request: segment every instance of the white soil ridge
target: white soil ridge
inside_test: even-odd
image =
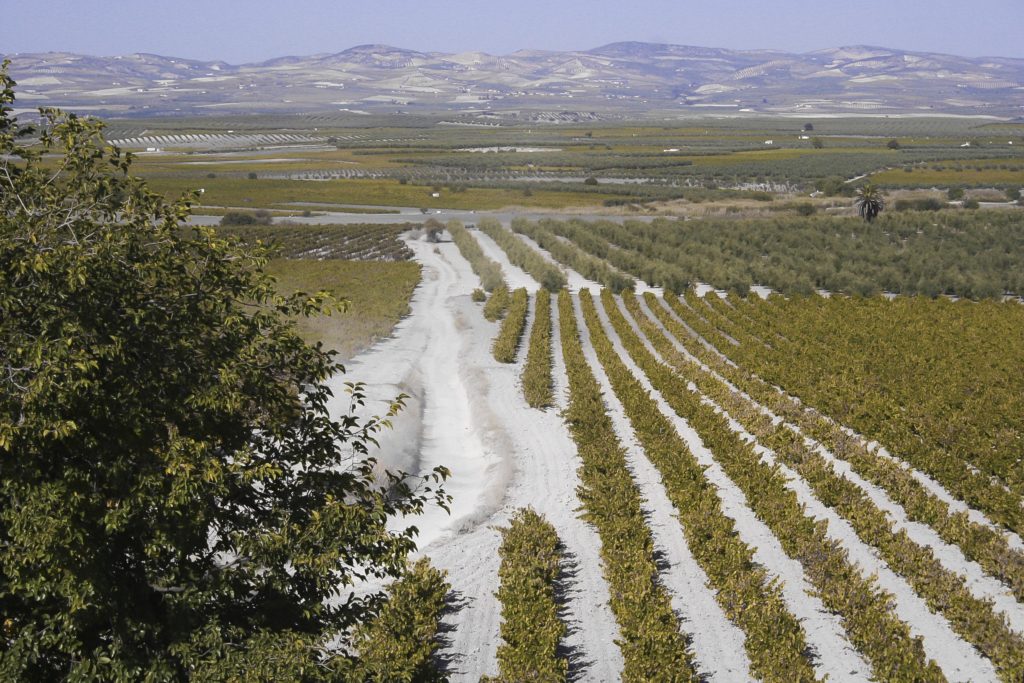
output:
[[[669,592],[673,609],[680,617],[684,631],[691,640],[691,648],[695,669],[710,681],[753,680],[744,645],[745,636],[742,630],[729,620],[716,599],[710,581],[690,550],[674,508],[661,483],[660,473],[648,459],[636,439],[621,402],[617,398],[593,348],[580,308],[578,298],[574,296],[573,300],[583,353],[601,389],[606,407],[617,437],[626,451],[627,466],[641,495],[644,515],[653,538],[655,552],[661,555],[670,567],[659,574],[661,581]]]
[[[892,462],[912,476],[930,493],[949,506],[952,513],[966,512],[970,521],[989,528],[1002,536],[1010,548],[1019,552],[1024,552],[1024,539],[1014,532],[989,519],[985,513],[970,506],[953,495],[938,482],[925,473],[918,470],[905,461],[890,454],[884,447],[818,411],[802,403],[799,398],[791,396],[779,387],[766,383],[786,399],[792,401],[811,414],[824,419],[843,430],[845,434],[855,439],[871,452]],[[752,402],[757,403],[754,399],[734,385],[726,378],[691,354],[660,321],[649,309],[644,298],[638,298],[642,307],[681,353],[726,386]],[[659,299],[662,306],[675,320],[685,325],[676,313],[663,299]],[[776,420],[782,420],[767,408],[761,406],[762,412]],[[788,427],[798,433],[803,434],[798,426],[787,423]],[[691,334],[695,333],[687,327]]]
[[[530,294],[534,294],[540,287],[536,280],[522,269],[512,264],[506,253],[492,238],[481,231],[476,229],[468,231],[475,238],[486,256],[500,265],[509,290],[514,290],[525,287]]]
[[[807,581],[801,564],[787,555],[775,535],[754,513],[741,489],[728,477],[694,430],[668,406],[661,394],[654,389],[646,376],[626,353],[617,334],[612,328],[599,300],[595,306],[604,329],[621,359],[654,400],[665,417],[669,419],[700,465],[705,468],[704,475],[717,491],[723,513],[733,520],[738,537],[753,550],[754,561],[763,566],[770,576],[779,578],[783,601],[787,608],[802,624],[808,646],[817,654],[812,664],[819,678],[848,681],[871,681],[870,665],[848,639],[840,617],[829,610],[815,594],[815,589]]]
[[[560,318],[558,311],[558,297],[553,295],[551,299],[551,333],[552,355],[552,394],[554,410],[560,413],[568,408],[569,386],[565,362],[562,352]]]
[[[511,392],[501,392],[497,395],[506,399],[502,405],[493,405],[510,428],[516,471],[509,494],[507,510],[530,504],[553,525],[570,558],[571,570],[576,573],[566,591],[566,601],[562,617],[570,631],[562,644],[587,664],[578,672],[584,680],[607,681],[619,680],[624,666],[621,654],[614,641],[621,637],[610,603],[610,593],[602,572],[601,543],[595,528],[581,519],[577,512],[582,507],[577,492],[580,482],[577,470],[581,465],[575,446],[559,414],[553,411],[538,411],[526,405],[519,379],[519,365],[507,373]],[[567,385],[563,362],[557,382]],[[553,347],[554,356],[561,357],[560,347]],[[557,303],[553,301],[552,312],[557,311]]]
[[[996,612],[1005,616],[1011,629],[1024,636],[1024,605],[1018,602],[1012,592],[1003,582],[987,573],[977,562],[967,559],[960,548],[943,540],[935,530],[926,524],[910,520],[904,508],[889,497],[885,490],[866,480],[856,473],[848,462],[837,457],[822,444],[803,434],[799,427],[789,423],[721,377],[706,369],[714,378],[757,408],[761,413],[771,418],[774,424],[781,424],[803,438],[804,443],[828,461],[837,475],[845,478],[860,488],[877,507],[884,512],[895,533],[904,530],[910,539],[922,547],[927,547],[943,568],[964,578],[966,586],[973,596],[982,600],[991,600]],[[642,332],[620,300],[620,309],[635,331],[648,343]],[[653,322],[657,323],[656,319],[649,315]],[[649,349],[654,350],[652,345],[647,344]]]
[[[998,680],[993,663],[956,634],[943,616],[933,613],[923,599],[917,595],[907,581],[891,570],[876,554],[875,550],[860,540],[848,522],[817,499],[805,481],[789,468],[776,460],[772,451],[756,443],[756,439],[727,413],[700,392],[694,383],[688,382],[687,389],[701,396],[702,403],[713,407],[728,420],[730,428],[745,440],[754,444],[755,451],[766,464],[777,464],[787,479],[787,488],[797,494],[798,499],[812,519],[828,521],[826,536],[839,543],[847,551],[850,562],[854,564],[866,575],[874,575],[878,586],[894,596],[894,614],[910,627],[912,635],[921,637],[926,655],[936,662],[950,681]],[[626,359],[625,351],[617,342],[617,349],[658,402],[663,413],[688,430],[692,429],[674,411],[653,387],[637,366]],[[660,361],[664,362],[645,337],[641,337],[647,347]]]

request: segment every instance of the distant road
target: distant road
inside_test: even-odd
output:
[[[307,217],[297,216],[278,218],[276,220],[312,225],[335,224],[388,224],[414,222],[421,222],[432,217],[443,222],[457,220],[467,224],[472,224],[484,217],[494,218],[507,225],[513,218],[523,218],[533,221],[547,218],[558,220],[578,219],[587,221],[606,220],[621,222],[628,220],[650,221],[658,216],[636,215],[573,214],[554,212],[497,211],[441,210],[432,210],[427,214],[421,213],[418,209],[405,207],[373,207],[385,209],[398,210],[402,213],[381,214],[349,213],[341,211],[323,211],[315,208],[317,215]],[[222,217],[197,214],[189,217],[189,223],[196,225],[218,225]]]

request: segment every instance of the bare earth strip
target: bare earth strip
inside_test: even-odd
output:
[[[342,382],[351,378],[366,382],[374,411],[379,413],[384,400],[402,391],[410,395],[407,409],[395,419],[395,430],[381,434],[383,464],[416,473],[440,463],[450,468],[453,476],[446,487],[455,497],[451,517],[436,509],[410,521],[420,529],[421,549],[437,567],[447,570],[453,588],[454,608],[444,619],[446,646],[441,653],[453,681],[478,681],[481,675],[497,675],[496,651],[499,643],[500,607],[496,599],[499,535],[495,527],[506,524],[511,510],[530,504],[552,523],[566,547],[568,577],[564,585],[564,617],[570,629],[565,644],[571,656],[570,673],[579,680],[614,681],[621,676],[622,660],[614,640],[619,636],[602,573],[597,534],[577,516],[578,457],[558,413],[536,411],[526,406],[518,379],[522,364],[499,364],[490,355],[490,344],[498,325],[484,320],[479,307],[469,296],[479,282],[453,244],[430,245],[413,241],[411,246],[424,269],[424,281],[413,297],[410,316],[396,327],[395,336],[350,363],[349,374],[336,379],[339,396]],[[555,386],[565,386],[564,366],[557,365]]]

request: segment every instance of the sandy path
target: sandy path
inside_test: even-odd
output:
[[[877,555],[875,550],[860,540],[853,528],[837,513],[817,500],[809,486],[793,471],[775,460],[773,451],[757,444],[754,449],[763,462],[779,464],[780,469],[788,481],[787,487],[796,493],[800,502],[815,520],[828,520],[828,537],[838,542],[847,550],[850,560],[867,574],[875,574],[878,585],[895,596],[894,613],[908,625],[915,636],[921,636],[926,654],[936,662],[951,681],[973,681],[996,680],[997,676],[991,662],[954,632],[946,619],[930,610],[924,600],[917,595],[907,581],[893,572]],[[702,396],[702,401],[727,417],[731,429],[747,441],[756,444],[756,439],[737,422],[710,399]],[[649,350],[660,360],[660,355],[643,335],[620,301],[620,309],[630,322]],[[666,404],[663,409],[667,416],[674,411]],[[643,377],[644,387],[651,387]],[[691,382],[691,390],[697,389]]]
[[[438,465],[446,466],[454,472],[445,487],[454,498],[451,515],[433,506],[411,522],[420,529],[419,544],[425,546],[441,535],[475,523],[497,509],[510,475],[495,454],[486,449],[471,409],[476,389],[468,380],[468,368],[459,360],[463,350],[474,342],[463,332],[465,325],[448,305],[453,298],[469,296],[477,281],[453,244],[428,245],[419,241],[408,242],[424,268],[423,281],[412,298],[410,315],[399,324],[393,336],[351,362],[346,375],[331,379],[337,402],[330,408],[341,410],[346,403],[342,383],[351,379],[367,383],[367,412],[381,412],[386,401],[401,391],[408,395],[407,408],[392,421],[394,428],[381,433],[379,458],[383,466],[415,473],[426,472]]]
[[[783,598],[788,609],[802,623],[809,646],[819,655],[814,662],[815,671],[821,676],[828,675],[832,680],[855,681],[870,681],[870,667],[847,638],[839,617],[829,611],[814,594],[814,588],[806,581],[801,564],[788,556],[773,533],[751,510],[742,491],[731,481],[695,432],[684,419],[680,418],[650,383],[646,376],[626,353],[618,336],[612,328],[601,303],[594,303],[605,331],[623,361],[659,406],[661,411],[672,423],[700,464],[706,468],[705,475],[718,492],[724,514],[734,520],[738,536],[753,550],[755,561],[764,566],[768,573],[781,579]]]
[[[530,504],[552,523],[565,547],[567,560],[563,618],[570,629],[564,644],[571,656],[571,674],[579,680],[618,681],[623,662],[614,642],[619,633],[609,606],[609,592],[601,574],[600,543],[595,531],[574,514],[580,504],[576,496],[578,460],[574,446],[557,412],[531,410],[523,400],[519,378],[523,353],[518,364],[499,364],[491,358],[489,342],[497,325],[484,321],[478,307],[465,296],[450,302],[473,342],[461,347],[459,363],[471,369],[469,377],[475,390],[474,413],[487,448],[514,471],[500,510],[466,533],[443,537],[423,550],[437,565],[447,568],[463,606],[448,618],[453,680],[477,681],[482,674],[497,674],[495,657],[500,620],[493,592],[497,589],[498,535],[495,527],[505,524],[512,510]]]
[[[673,608],[681,617],[683,630],[692,637],[692,650],[697,671],[711,681],[752,680],[744,647],[744,633],[728,619],[715,598],[707,576],[690,551],[674,508],[661,483],[660,474],[647,458],[635,437],[623,407],[616,396],[591,344],[577,297],[573,298],[584,354],[601,388],[608,411],[619,440],[626,449],[627,463],[642,497],[645,516],[653,537],[655,552],[661,556],[666,566],[660,577],[670,594]]]
[[[410,243],[423,268],[424,278],[411,303],[411,314],[400,323],[392,336],[350,363],[349,374],[333,380],[339,394],[345,380],[366,381],[370,412],[380,412],[383,401],[401,390],[410,395],[407,408],[395,421],[395,430],[381,434],[381,458],[387,465],[421,473],[440,463],[453,471],[446,488],[454,497],[451,517],[436,508],[410,521],[420,529],[420,547],[436,566],[447,571],[453,590],[453,608],[443,619],[445,645],[441,653],[453,681],[478,681],[481,675],[497,675],[496,649],[500,643],[500,606],[496,600],[499,536],[496,526],[504,525],[513,509],[530,504],[553,524],[567,551],[563,617],[571,630],[564,643],[571,658],[571,673],[577,680],[614,681],[619,679],[623,662],[616,644],[618,629],[610,609],[608,591],[601,572],[600,543],[595,531],[576,516],[579,458],[557,411],[531,410],[524,401],[519,380],[525,351],[516,364],[500,364],[491,357],[490,346],[498,324],[484,321],[480,306],[469,298],[479,281],[453,244]],[[555,386],[568,386],[560,356],[556,353]],[[347,403],[340,397],[332,408],[341,411]]]

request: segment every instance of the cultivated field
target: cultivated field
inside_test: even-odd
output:
[[[612,291],[561,265],[568,287],[551,297],[541,285],[552,255],[502,226],[461,232],[476,244],[409,242],[424,277],[393,337],[354,359],[345,378],[366,381],[378,408],[400,391],[411,397],[381,445],[385,464],[415,472],[443,463],[452,470],[453,511],[432,510],[416,521],[422,554],[446,573],[451,589],[446,608],[435,610],[436,662],[452,680],[477,681],[483,674],[521,681],[527,670],[547,671],[553,680],[895,680],[1018,681],[1024,673],[1024,488],[1019,457],[1023,429],[1018,368],[1024,360],[1024,310],[1016,303],[951,302],[945,299],[747,298]],[[504,322],[489,322],[471,293],[482,284],[464,254],[498,264],[509,296]]]
[[[279,152],[245,128],[248,148],[144,154],[138,166],[154,187],[172,193],[203,186],[197,220],[255,208],[302,213],[269,225],[224,226],[243,239],[279,242],[285,259],[270,263],[285,290],[331,289],[353,301],[351,312],[304,329],[352,359],[333,381],[335,410],[349,410],[349,381],[366,382],[364,414],[385,414],[400,394],[405,406],[381,437],[380,466],[418,474],[447,466],[452,504],[394,524],[416,526],[420,555],[446,576],[420,568],[392,590],[395,597],[372,636],[375,648],[410,653],[390,675],[478,680],[965,681],[1024,681],[1024,390],[1023,215],[1013,196],[1022,184],[1020,146],[1007,144],[1008,131],[969,121],[847,121],[722,120],[698,126],[495,127],[485,131],[364,125],[349,135],[320,118],[317,134]],[[851,206],[854,188],[870,178],[890,194],[888,207],[873,224],[862,221]],[[428,242],[416,225],[428,214],[448,221],[440,243]],[[123,131],[124,139],[176,135],[159,128]],[[186,142],[223,133],[192,128]],[[399,212],[346,216],[347,210]]]

